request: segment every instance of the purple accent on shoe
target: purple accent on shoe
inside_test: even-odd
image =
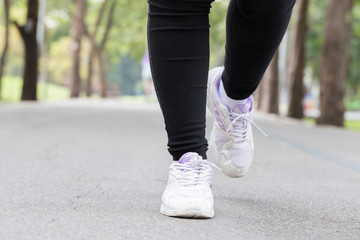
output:
[[[212,187],[212,176],[211,175],[207,175],[203,177],[205,178],[204,179],[206,183],[210,186],[211,189]]]
[[[217,146],[222,146],[222,145],[230,140],[228,136],[222,132],[221,131],[217,131],[214,136],[215,137],[215,141]],[[224,132],[226,130],[225,128]]]
[[[225,131],[226,131],[226,126],[225,126],[221,117],[218,109],[215,103],[216,102],[213,102],[213,106],[214,114],[216,121],[221,129]],[[223,103],[221,97],[220,99],[220,94],[219,89],[222,75],[220,75],[215,81],[215,93],[217,100],[218,98],[220,102],[225,106],[227,105]]]
[[[223,100],[220,96],[220,84],[222,80],[222,75],[220,75],[218,79],[215,80],[215,90],[216,96],[223,105],[227,107],[229,111],[235,112],[241,114],[248,113],[246,112],[251,112],[252,110],[254,100],[252,95],[248,98],[245,104],[241,104],[234,108],[235,109],[230,109],[229,107]],[[214,109],[216,109],[215,107]]]
[[[226,128],[222,120],[217,107],[215,104],[215,102],[213,105],[214,113],[216,121],[221,129],[225,131],[226,131]]]
[[[222,74],[221,74],[218,79],[215,80],[215,92],[216,96],[221,103],[225,106],[226,106],[229,111],[230,111],[230,108],[229,107],[223,100],[220,96],[220,84],[222,80]]]
[[[251,112],[253,109],[254,103],[254,99],[252,95],[248,98],[248,102],[249,101],[251,106],[249,110]]]
[[[191,152],[189,152],[182,155],[182,157],[177,161],[180,163],[190,162],[191,159],[195,157],[196,157],[197,153]]]
[[[222,103],[226,106],[226,105],[223,101],[220,96],[220,84],[222,80],[222,75],[220,75],[215,81],[215,92],[216,96],[220,101]]]
[[[242,114],[246,113],[251,112],[253,105],[253,97],[251,96],[247,99],[246,103],[242,104],[239,105],[235,107],[232,111],[237,113]]]

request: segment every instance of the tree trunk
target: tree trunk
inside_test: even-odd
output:
[[[73,15],[73,20],[71,30],[71,34],[73,42],[72,43],[72,57],[73,61],[72,74],[72,79],[71,98],[75,98],[79,97],[81,89],[80,65],[80,55],[81,49],[82,37],[84,33],[84,19],[86,4],[86,0],[75,0],[75,9]]]
[[[329,124],[339,126],[344,126],[344,116],[345,108],[343,100],[345,92],[344,67],[346,63],[344,56],[346,39],[346,22],[345,24],[346,14],[349,10],[349,5],[352,0],[344,0],[340,1],[336,0],[329,0],[326,17],[325,26],[325,31],[322,55],[322,59],[320,77],[320,116],[317,120],[317,124]]]
[[[5,24],[5,40],[3,52],[2,52],[0,60],[0,100],[1,98],[1,90],[2,82],[1,82],[4,70],[5,63],[6,59],[7,49],[8,51],[9,35],[9,15],[10,1],[8,0],[4,0]]]
[[[307,20],[308,0],[298,0],[294,17],[294,24],[292,28],[291,40],[290,47],[289,65],[287,74],[287,78],[289,83],[289,98],[288,117],[300,119],[303,117],[303,104],[304,90],[303,75],[305,63],[305,47],[307,27]]]
[[[93,64],[94,52],[93,47],[91,44],[90,49],[91,47],[88,62],[88,71],[86,85],[86,95],[87,97],[91,97],[92,91],[92,84],[93,68]]]
[[[86,85],[86,97],[90,97],[92,93],[92,87],[93,67],[93,60],[95,56],[95,49],[96,47],[95,38],[99,29],[100,25],[108,0],[105,0],[102,4],[99,11],[93,33],[90,34],[88,30],[85,25],[85,31],[87,36],[88,36],[90,43],[90,49],[88,67],[88,71]]]
[[[99,49],[97,49],[96,52],[97,60],[98,58],[99,68],[100,84],[101,88],[100,95],[102,98],[106,98],[107,96],[107,83],[105,77],[105,71],[103,61],[103,54],[101,50]]]
[[[38,65],[38,48],[36,38],[37,27],[38,17],[38,9],[39,7],[38,0],[28,0],[27,19],[25,25],[21,26],[16,22],[14,22],[24,42],[25,48],[25,59],[24,76],[21,100],[37,100],[37,87]]]
[[[106,75],[103,60],[104,62],[103,56],[103,52],[113,23],[113,17],[115,9],[116,4],[116,0],[113,0],[109,11],[108,19],[104,34],[100,43],[99,46],[95,46],[97,56],[99,63],[99,71],[101,91],[100,95],[103,98],[107,97],[107,90]]]
[[[266,71],[262,80],[259,95],[259,104],[258,106],[259,110],[270,113],[278,114],[279,112],[279,74],[278,67],[279,51],[276,51],[276,52],[271,62]]]
[[[347,3],[346,9],[345,24],[345,48],[342,61],[343,62],[341,72],[341,79],[343,79],[346,81],[347,78],[349,73],[349,69],[352,58],[352,45],[351,43],[354,35],[353,32],[353,16],[352,14],[353,0],[348,0]]]

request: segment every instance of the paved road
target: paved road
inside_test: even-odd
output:
[[[87,101],[82,100],[56,103],[18,104],[0,104],[0,240],[25,239],[223,239],[360,239],[360,134],[330,127],[322,128],[307,126],[297,122],[270,116],[256,115],[256,121],[269,135],[268,139],[255,131],[256,151],[254,163],[249,174],[243,179],[230,179],[215,170],[214,191],[216,217],[210,220],[200,220],[169,218],[159,214],[160,198],[166,183],[170,159],[164,146],[166,142],[162,117],[156,105],[132,104],[113,101]]]

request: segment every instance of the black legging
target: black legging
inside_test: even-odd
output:
[[[205,136],[206,97],[207,79],[209,64],[209,21],[208,16],[213,0],[148,0],[149,4],[148,31],[148,43],[151,67],[157,96],[164,116],[168,140],[169,151],[175,161],[183,154],[190,151],[199,153],[206,160],[207,143]],[[227,95],[234,99],[244,99],[250,96],[256,89],[266,69],[279,45],[287,27],[295,0],[231,0],[227,12],[225,68],[222,78]]]

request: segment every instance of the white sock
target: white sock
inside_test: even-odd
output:
[[[219,90],[220,97],[223,102],[232,109],[233,109],[237,106],[241,104],[245,104],[247,100],[248,99],[239,100],[235,100],[227,96],[227,95],[224,88],[222,80],[220,83]]]

